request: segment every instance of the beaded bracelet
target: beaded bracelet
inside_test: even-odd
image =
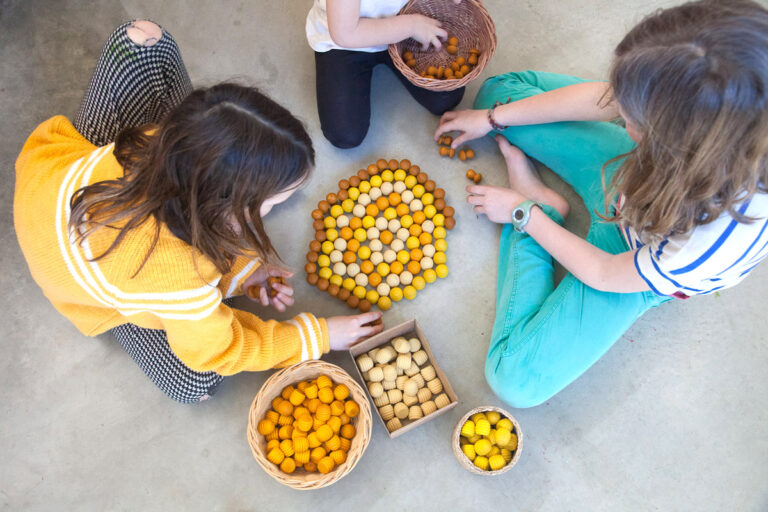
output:
[[[494,131],[502,131],[507,127],[497,123],[494,118],[493,113],[496,107],[503,104],[497,100],[493,105],[487,112],[488,121]]]

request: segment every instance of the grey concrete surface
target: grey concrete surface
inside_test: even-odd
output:
[[[0,427],[0,510],[417,510],[604,511],[645,510],[768,511],[768,392],[765,303],[768,267],[758,268],[745,283],[717,295],[664,305],[641,318],[592,369],[548,403],[532,409],[513,411],[526,436],[520,464],[501,478],[471,476],[454,461],[449,441],[454,424],[467,409],[484,404],[502,405],[485,384],[482,371],[494,311],[495,265],[499,227],[475,217],[464,204],[465,166],[441,160],[430,137],[437,120],[418,107],[389,71],[381,68],[374,73],[372,128],[362,147],[348,151],[335,150],[321,136],[315,106],[313,55],[304,38],[304,20],[310,1],[151,0],[0,0],[0,161],[4,184],[0,189],[1,320]],[[305,120],[318,149],[317,169],[308,186],[269,217],[268,230],[287,263],[300,270],[310,233],[309,210],[339,180],[379,157],[409,158],[435,177],[457,209],[458,228],[449,235],[451,277],[428,288],[414,302],[397,304],[384,318],[390,324],[417,317],[461,400],[456,410],[394,441],[375,423],[371,442],[357,469],[334,486],[304,494],[275,484],[252,459],[245,436],[248,405],[269,373],[243,374],[227,380],[214,400],[195,406],[178,405],[159,393],[109,335],[87,339],[53,309],[30,277],[14,236],[12,220],[13,162],[25,138],[38,123],[55,114],[74,115],[103,41],[117,23],[139,16],[157,20],[175,35],[195,84],[210,84],[233,77],[259,86]],[[499,51],[484,75],[531,68],[604,78],[612,47],[643,14],[668,3],[657,0],[512,1],[486,0],[498,28]],[[296,278],[298,301],[292,312],[307,310],[323,315],[345,313],[344,307]],[[473,144],[479,156],[473,164],[491,184],[505,184],[503,162],[490,139]],[[586,215],[570,193],[576,211],[568,226],[583,233]],[[470,85],[462,106],[470,106],[479,82]],[[327,359],[353,370],[344,353]]]

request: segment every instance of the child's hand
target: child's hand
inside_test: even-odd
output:
[[[368,326],[365,325],[380,319],[383,314],[380,312],[371,312],[363,314],[350,316],[339,316],[327,318],[326,321],[329,334],[329,342],[331,350],[346,350],[355,342],[360,339],[369,337],[382,331],[384,327],[383,324]]]
[[[462,110],[460,111],[450,111],[443,114],[434,135],[434,140],[437,141],[441,135],[449,132],[456,131],[464,132],[460,136],[455,137],[451,145],[454,149],[466,142],[483,136],[487,134],[491,131],[491,126],[487,117],[487,110]]]
[[[474,205],[474,213],[486,215],[491,222],[502,223],[511,223],[512,219],[512,210],[526,199],[525,197],[511,189],[491,186],[468,186],[466,190],[470,194],[467,198],[468,203]]]
[[[423,15],[417,14],[402,15],[408,22],[410,26],[410,36],[421,44],[423,50],[427,50],[431,44],[437,49],[441,48],[441,39],[445,40],[448,36],[447,31],[442,28],[439,21]]]
[[[249,276],[243,283],[242,287],[244,292],[253,286],[260,286],[259,297],[255,298],[248,297],[252,300],[259,303],[263,306],[268,306],[271,302],[278,311],[283,312],[289,307],[294,304],[294,290],[290,284],[275,283],[270,286],[279,293],[273,297],[269,296],[269,286],[266,280],[270,277],[276,277],[289,278],[293,276],[293,272],[288,271],[278,267],[269,265],[262,265]]]

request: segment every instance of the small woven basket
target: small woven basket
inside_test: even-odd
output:
[[[366,394],[353,378],[341,368],[335,365],[317,360],[309,360],[278,371],[267,380],[256,395],[250,407],[247,433],[248,441],[254,457],[259,464],[269,475],[282,484],[298,490],[311,490],[329,486],[342,478],[352,470],[361,458],[371,438],[372,423],[370,406]],[[315,378],[322,374],[328,375],[336,384],[344,384],[349,388],[350,396],[359,405],[360,411],[357,417],[352,422],[356,429],[356,434],[352,440],[346,461],[327,474],[307,473],[300,470],[291,474],[286,474],[266,458],[266,440],[257,430],[258,423],[270,408],[272,400],[281,394],[283,388],[290,384]]]
[[[495,26],[489,14],[479,0],[463,0],[458,5],[452,0],[410,0],[401,10],[399,14],[420,14],[436,19],[441,22],[449,37],[457,37],[459,41],[459,54],[449,55],[443,48],[436,52],[433,47],[423,52],[420,43],[410,38],[388,46],[388,51],[396,67],[410,82],[419,87],[436,91],[449,91],[462,87],[479,76],[495,52],[497,41]],[[453,59],[460,56],[467,58],[472,47],[481,51],[477,65],[466,75],[460,79],[431,79],[419,75],[430,66],[449,66]],[[415,69],[408,67],[401,56],[405,50],[411,50],[417,63]]]
[[[453,433],[452,440],[452,445],[454,454],[461,466],[472,473],[484,476],[493,476],[501,474],[511,469],[519,460],[523,445],[523,435],[518,422],[511,414],[500,408],[492,406],[482,406],[473,409],[466,413],[459,421]],[[472,417],[475,413],[494,411],[511,420],[514,426],[514,433],[518,439],[517,449],[513,452],[512,459],[502,468],[495,471],[486,471],[482,470],[473,464],[466,456],[461,449],[460,442],[461,429],[464,423]]]

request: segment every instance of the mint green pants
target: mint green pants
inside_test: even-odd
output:
[[[502,232],[499,252],[496,315],[485,370],[486,379],[493,390],[501,399],[513,407],[521,408],[539,405],[571,383],[600,358],[641,314],[669,299],[648,292],[624,294],[600,292],[582,283],[570,273],[555,288],[553,280],[553,259],[532,237],[516,232],[511,225],[504,225]],[[612,254],[628,251],[627,246],[616,224],[603,222],[594,212],[604,212],[604,195],[601,179],[601,168],[605,162],[632,149],[635,145],[622,127],[610,122],[562,122],[507,128],[501,133],[514,145],[555,172],[581,196],[592,218],[587,241]],[[528,71],[494,76],[484,83],[475,101],[475,109],[489,108],[497,101],[512,101],[584,81],[578,78],[548,73]],[[562,223],[560,215],[551,207],[545,207],[545,212],[555,221]],[[606,182],[616,169],[615,165],[606,170]]]

